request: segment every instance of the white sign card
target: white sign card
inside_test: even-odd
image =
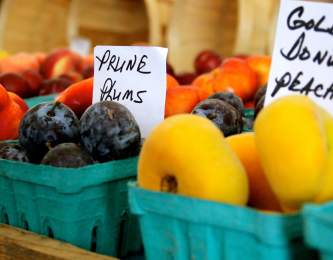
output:
[[[275,44],[272,60],[272,65],[265,100],[265,105],[269,104],[273,100],[282,96],[294,94],[301,94],[309,96],[313,100],[328,111],[333,114],[333,4],[300,1],[282,0],[279,14]]]
[[[94,80],[93,103],[107,100],[118,102],[127,107],[134,116],[139,125],[142,137],[146,137],[155,126],[164,120],[164,116],[166,93],[166,67],[167,49],[159,47],[127,46],[96,46],[94,49]]]

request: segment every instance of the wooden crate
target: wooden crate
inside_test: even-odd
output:
[[[269,0],[265,1],[259,0],[238,0],[238,21],[236,41],[234,47],[234,52],[244,54],[270,54],[273,49],[278,11],[280,0]]]
[[[92,46],[100,44],[109,45],[129,45],[135,42],[148,42],[148,20],[144,2],[143,0],[84,0],[72,0],[71,11],[71,19],[70,32],[71,36],[79,36],[88,38],[92,41]]]
[[[171,12],[172,12],[175,0],[145,0],[146,8],[149,20],[149,41],[151,45],[163,46],[167,46],[166,34],[169,26]]]
[[[169,49],[169,57],[170,61],[178,72],[189,71],[193,71],[193,60],[198,53],[204,49],[211,49],[216,51],[225,56],[233,54],[233,46],[236,39],[237,17],[237,2],[226,0],[208,0],[204,1],[186,0],[176,0],[173,7],[167,34],[167,42]]]
[[[68,42],[67,33],[67,29],[69,13],[70,0],[54,0],[50,1],[40,0],[32,0],[28,1],[24,0],[2,0],[1,4],[0,23],[0,49],[4,49],[13,53],[20,51],[28,51],[32,52],[37,51],[48,51],[56,47],[66,46]]]
[[[193,61],[198,52],[207,49],[214,50],[224,56],[229,56],[235,54],[269,54],[273,46],[275,31],[275,23],[277,16],[279,0],[240,0],[236,1],[222,0],[208,0],[204,1],[190,0],[145,0],[149,16],[150,34],[150,40],[152,44],[157,44],[169,46],[169,58],[177,72],[193,71]]]
[[[0,19],[0,49],[4,49],[13,53],[21,51],[49,51],[57,47],[68,46],[71,38],[79,36],[88,38],[92,41],[92,46],[99,44],[120,45],[129,45],[135,42],[148,42],[148,20],[144,3],[144,0],[56,0],[49,1],[43,0],[1,0]]]
[[[0,259],[13,260],[43,260],[47,259],[52,260],[72,260],[76,259],[81,260],[115,260],[116,258],[100,255],[83,250],[68,244],[31,233],[27,231],[0,224]]]

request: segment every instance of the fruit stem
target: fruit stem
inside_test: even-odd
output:
[[[177,179],[172,175],[167,175],[163,177],[161,181],[161,190],[162,192],[177,193],[178,187]]]
[[[53,105],[49,111],[48,110],[47,115],[51,117],[55,116],[54,109],[55,111],[56,107],[62,102],[56,101],[55,101]]]

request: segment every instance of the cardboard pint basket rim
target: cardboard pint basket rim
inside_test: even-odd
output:
[[[210,201],[185,196],[147,190],[138,187],[136,182],[129,182],[129,201],[131,212],[137,215],[141,218],[148,214],[161,215],[189,223],[203,225],[213,226],[217,228],[227,229],[231,229],[236,232],[246,233],[256,238],[261,243],[276,246],[287,246],[295,239],[301,238],[303,233],[302,224],[302,217],[301,212],[293,214],[282,214],[271,212],[263,212],[255,209]],[[190,215],[188,212],[194,212]]]
[[[35,106],[36,105],[43,103],[52,102],[54,102],[56,97],[61,93],[57,93],[57,94],[44,95],[40,96],[36,96],[24,99],[29,108],[29,109]]]
[[[123,257],[141,250],[141,241],[138,224],[135,217],[129,212],[127,182],[136,178],[137,168],[137,156],[132,158],[91,165],[79,168],[64,168],[5,160],[0,159],[0,222],[25,229],[40,234],[64,241],[88,250],[118,257]]]
[[[322,205],[313,204],[309,204],[305,206],[303,210],[304,220],[304,226],[305,240],[307,244],[311,247],[319,250],[322,258],[325,259],[333,259],[333,250],[332,246],[333,232],[333,200]]]
[[[0,159],[0,176],[9,178],[13,180],[21,181],[44,186],[55,188],[57,192],[65,194],[78,193],[83,189],[90,186],[96,186],[107,182],[120,180],[135,176],[136,168],[138,157],[133,157],[127,159],[111,161],[104,163],[98,163],[78,168],[70,168],[56,167],[47,165],[27,163]]]

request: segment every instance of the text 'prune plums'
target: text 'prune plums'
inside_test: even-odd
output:
[[[81,142],[84,148],[92,155],[94,159],[103,162],[131,157],[136,155],[139,153],[141,137],[138,125],[130,111],[124,106],[118,103],[111,101],[104,101],[92,105],[85,111],[80,120],[80,128]]]
[[[60,103],[42,103],[35,106],[26,113],[20,124],[19,137],[20,144],[27,150],[30,161],[35,163],[39,163],[46,153],[53,147],[61,143],[67,142],[71,142],[75,143],[79,141],[79,121],[73,111],[66,106]]]

